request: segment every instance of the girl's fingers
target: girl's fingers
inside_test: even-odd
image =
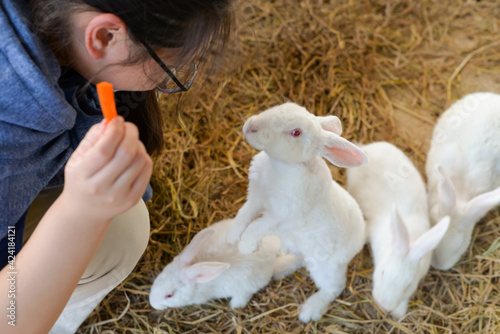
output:
[[[122,117],[115,117],[110,123],[102,127],[101,135],[100,133],[98,137],[96,132],[90,133],[87,142],[92,145],[90,148],[82,148],[87,150],[82,155],[82,160],[79,168],[85,169],[84,177],[91,177],[108,164],[113,158],[118,147],[122,141],[125,133],[124,120]]]
[[[150,180],[152,174],[153,168],[153,162],[149,158],[143,166],[142,170],[138,173],[137,177],[132,184],[130,190],[130,194],[131,198],[139,198],[143,195]]]
[[[140,150],[143,146],[139,139],[139,135],[137,127],[131,123],[125,123],[125,133],[122,140],[116,149],[114,155],[111,160],[92,177],[96,181],[105,186],[111,187],[122,174],[126,171],[136,158]]]
[[[139,141],[137,146],[137,150],[136,154],[134,158],[123,172],[117,178],[115,182],[115,186],[122,188],[124,191],[128,191],[134,181],[143,168],[144,165],[149,163],[152,164],[151,159],[146,150],[143,144]]]
[[[103,121],[101,123],[93,125],[89,130],[70,157],[67,162],[65,168],[67,172],[74,168],[80,168],[79,165],[86,163],[83,159],[85,155],[95,144],[98,140],[101,135],[104,125]]]

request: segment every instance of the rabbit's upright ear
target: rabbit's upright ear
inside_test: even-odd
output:
[[[230,267],[230,263],[216,262],[199,262],[188,267],[183,270],[184,277],[192,284],[195,283],[205,283],[210,281],[214,279],[220,275]]]
[[[456,194],[454,186],[452,182],[446,174],[443,169],[441,165],[435,165],[435,172],[438,177],[437,191],[438,197],[438,203],[439,213],[442,215],[447,215],[452,212],[456,205]]]
[[[450,221],[450,216],[446,216],[440,220],[438,224],[437,224],[427,231],[417,239],[411,247],[409,254],[409,257],[413,260],[417,262],[424,256],[431,251],[436,248],[442,239],[445,235],[449,227]]]
[[[398,212],[395,204],[392,205],[391,218],[392,250],[401,255],[406,255],[408,252],[410,244],[408,231],[405,225]]]
[[[340,136],[342,133],[342,125],[340,120],[338,117],[331,115],[327,116],[316,116],[316,118],[319,122],[322,128],[326,131],[332,132]]]
[[[464,212],[470,219],[467,221],[476,222],[484,216],[489,211],[495,207],[500,204],[500,187],[492,191],[484,193],[475,197],[468,202],[464,206]]]
[[[367,162],[367,158],[363,151],[355,145],[332,132],[322,130],[321,134],[322,138],[317,154],[323,157],[335,165],[341,167],[357,167],[366,163]]]
[[[191,241],[185,249],[181,252],[179,256],[179,260],[184,264],[188,264],[192,262],[195,257],[203,247],[208,240],[215,232],[212,228],[206,228],[195,235]]]

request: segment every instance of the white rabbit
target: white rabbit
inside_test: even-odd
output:
[[[445,217],[439,224],[430,229],[425,185],[417,169],[401,150],[388,142],[377,142],[362,147],[368,158],[368,163],[362,167],[348,170],[347,175],[348,190],[358,202],[366,219],[367,240],[370,244],[375,267],[373,277],[373,297],[378,305],[398,319],[405,315],[409,299],[416,290],[419,282],[428,272],[432,255],[432,251],[443,237],[449,225],[449,217]]]
[[[254,157],[249,170],[249,183],[246,203],[241,207],[228,233],[228,242],[234,243],[240,239],[239,250],[243,253],[251,253],[265,235],[275,234],[280,238],[282,249],[295,254],[304,259],[306,267],[319,290],[304,303],[299,318],[304,322],[320,319],[330,304],[345,288],[347,267],[351,259],[362,249],[364,242],[364,224],[362,214],[356,202],[342,187],[332,180],[331,173],[323,157],[338,166],[350,167],[360,165],[366,162],[366,158],[362,151],[353,144],[339,136],[342,130],[340,121],[336,116],[317,117],[311,114],[304,108],[292,103],[286,103],[274,107],[248,119],[244,124],[243,131],[249,144],[262,151]]]
[[[426,170],[428,181],[429,206],[432,223],[436,222],[446,215],[451,217],[450,227],[447,233],[433,254],[432,265],[436,268],[444,270],[451,268],[460,258],[469,246],[474,226],[485,214],[500,203],[500,95],[489,93],[476,93],[465,96],[455,103],[441,115],[435,127],[427,159]]]
[[[227,244],[225,240],[227,231],[233,219],[228,219],[214,224],[196,234],[188,246],[166,266],[153,283],[150,293],[150,303],[153,308],[163,310],[172,307],[181,307],[194,304],[200,304],[218,298],[231,298],[230,307],[235,308],[244,307],[255,293],[268,284],[274,273],[276,278],[290,274],[300,267],[301,263],[296,256],[290,254],[277,257],[279,249],[279,239],[275,236],[270,236],[263,241],[262,246],[257,252],[249,255],[239,254],[237,246]]]

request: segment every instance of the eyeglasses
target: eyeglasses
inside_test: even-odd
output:
[[[182,91],[188,91],[192,85],[197,74],[197,65],[193,62],[178,68],[169,69],[165,64],[159,57],[149,44],[142,40],[140,41],[144,46],[150,55],[167,74],[169,76],[156,88],[162,93],[167,94],[176,93]]]

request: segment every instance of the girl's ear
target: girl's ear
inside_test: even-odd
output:
[[[318,151],[317,154],[323,157],[338,167],[357,167],[366,163],[367,162],[367,158],[363,151],[355,145],[332,132],[322,130],[322,142]]]
[[[89,21],[85,30],[85,46],[90,56],[95,59],[100,59],[110,54],[115,54],[123,56],[128,54],[128,50],[124,50],[124,48],[128,48],[128,44],[122,42],[127,40],[127,29],[125,23],[116,15],[106,13],[108,14],[100,14],[96,16]]]

